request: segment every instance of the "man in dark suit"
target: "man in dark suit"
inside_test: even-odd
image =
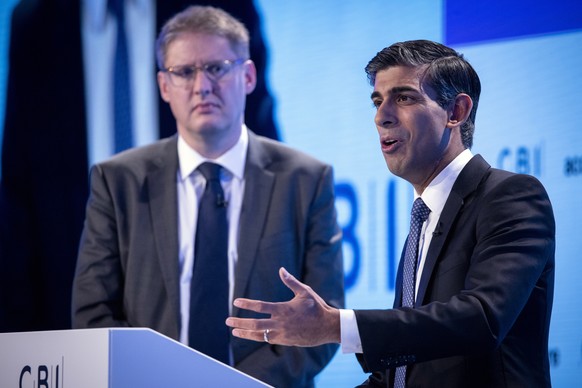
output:
[[[84,47],[81,37],[81,0],[21,0],[14,10],[12,18],[6,114],[4,128],[0,190],[0,332],[15,331],[67,329],[71,327],[70,314],[71,287],[88,194],[88,166],[87,107],[83,58]],[[264,75],[266,56],[259,16],[252,0],[198,0],[196,4],[214,4],[231,13],[247,26],[252,37],[250,51],[259,75]],[[245,123],[257,133],[274,139],[278,138],[273,116],[273,101],[267,89],[265,77],[259,76],[254,92],[248,96]],[[192,0],[152,0],[156,32],[174,14],[192,4]],[[167,103],[160,98],[153,102],[157,107],[159,123],[153,124],[161,139],[175,134],[176,124]],[[157,69],[149,69],[153,81]],[[109,0],[102,0],[104,10]]]
[[[291,301],[280,304],[236,299],[235,306],[272,315],[270,319],[255,320],[227,319],[235,336],[261,341],[268,337],[270,343],[304,346],[341,342],[343,352],[355,352],[365,372],[373,373],[363,386],[392,387],[550,387],[548,339],[554,282],[555,222],[547,193],[536,178],[491,168],[482,157],[471,153],[475,117],[480,91],[480,81],[475,71],[462,55],[443,45],[428,41],[408,41],[385,48],[368,63],[366,71],[373,87],[372,100],[377,109],[375,120],[382,151],[390,171],[414,185],[415,203],[422,201],[425,217],[413,223],[399,267],[394,308],[387,310],[337,310],[328,305],[315,293],[281,268],[280,278],[297,295]],[[406,263],[416,263],[416,270]]]
[[[205,307],[218,304],[218,296],[205,289],[193,291],[210,273],[197,273],[202,257],[198,247],[208,246],[214,235],[202,240],[198,233],[211,226],[195,221],[205,213],[202,202],[212,182],[203,171],[203,166],[209,164],[220,167],[220,203],[212,206],[226,207],[229,240],[224,248],[226,293],[231,295],[224,303],[225,317],[209,325],[209,330],[217,329],[230,339],[230,356],[223,360],[238,369],[277,387],[307,387],[313,385],[314,376],[324,368],[337,350],[336,343],[309,349],[250,342],[231,337],[224,323],[233,298],[241,297],[286,300],[293,294],[280,283],[273,281],[280,266],[284,266],[319,293],[330,305],[340,308],[344,304],[341,235],[335,216],[332,167],[280,143],[254,134],[243,124],[246,96],[254,90],[257,80],[255,64],[249,58],[249,38],[245,26],[218,8],[193,6],[176,15],[166,23],[157,40],[158,82],[162,98],[169,104],[176,119],[178,135],[147,146],[126,151],[91,169],[91,185],[73,290],[73,328],[121,326],[148,327],[196,348],[192,343],[215,335],[209,332],[192,331],[192,325],[211,319],[209,314],[188,307],[196,292],[202,291]],[[258,315],[234,308],[231,313],[245,318]],[[213,258],[212,267],[219,265],[219,256]]]

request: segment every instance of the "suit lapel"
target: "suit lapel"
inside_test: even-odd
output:
[[[157,256],[160,262],[161,274],[164,280],[170,303],[177,316],[176,322],[180,322],[179,315],[179,302],[180,298],[179,291],[179,246],[177,193],[176,182],[176,176],[178,168],[177,145],[177,137],[175,136],[162,145],[159,149],[159,154],[154,157],[146,173],[146,179],[145,186],[149,200],[150,212]]]
[[[249,131],[249,146],[245,171],[245,190],[239,224],[238,260],[235,272],[235,279],[234,298],[241,297],[244,293],[256,260],[256,254],[264,226],[270,202],[272,189],[275,179],[275,174],[265,168],[272,162],[262,144],[253,133]],[[239,310],[235,307],[234,314]]]
[[[459,175],[453,186],[450,194],[446,202],[436,227],[428,250],[416,299],[415,306],[417,307],[423,304],[424,299],[429,281],[444,244],[447,240],[452,226],[460,211],[468,195],[475,191],[488,170],[491,166],[479,155],[475,155],[463,169]]]

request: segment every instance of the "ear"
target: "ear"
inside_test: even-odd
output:
[[[254,91],[256,86],[257,78],[257,73],[255,64],[252,60],[248,60],[243,63],[244,68],[245,86],[245,90],[247,95]]]
[[[157,79],[159,87],[161,97],[165,102],[169,103],[170,99],[169,87],[168,78],[162,71],[158,71],[157,75]]]
[[[456,96],[448,112],[449,116],[447,123],[447,128],[452,128],[461,126],[468,118],[472,110],[473,104],[471,97],[467,94],[461,93]]]

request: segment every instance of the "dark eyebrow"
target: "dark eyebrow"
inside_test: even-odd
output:
[[[390,94],[396,94],[404,92],[411,92],[420,93],[418,89],[408,86],[399,86],[391,89],[390,90]],[[381,98],[381,93],[377,91],[374,91],[371,95],[371,99],[377,98]]]
[[[373,99],[381,97],[381,94],[377,91],[373,91],[370,97],[373,101]]]

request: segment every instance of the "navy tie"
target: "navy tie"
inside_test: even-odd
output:
[[[114,129],[114,149],[115,153],[125,150],[133,146],[132,110],[129,62],[127,42],[125,27],[124,0],[109,0],[109,6],[110,10],[117,20],[117,36],[114,56],[113,77],[113,107]]]
[[[196,229],[194,263],[191,285],[189,327],[189,345],[193,348],[227,364],[229,363],[229,344],[230,334],[225,322],[229,314],[228,303],[229,286],[228,281],[228,237],[227,208],[219,177],[221,166],[213,163],[205,162],[198,167],[199,172],[206,178],[206,186],[198,207],[198,217]]]
[[[403,269],[402,290],[402,301],[401,306],[406,307],[414,307],[414,298],[416,278],[416,268],[418,259],[419,243],[422,226],[428,217],[430,210],[419,196],[414,202],[411,213],[410,229],[405,250]],[[394,388],[404,388],[406,385],[405,381],[406,377],[406,366],[401,366],[396,369]]]

